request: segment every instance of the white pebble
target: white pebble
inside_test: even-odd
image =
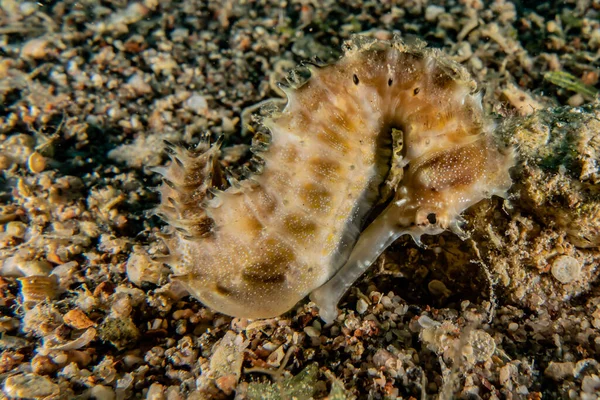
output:
[[[436,20],[439,15],[445,12],[445,10],[443,7],[432,5],[431,5],[426,8],[425,13],[425,20],[429,22],[432,22]]]
[[[570,283],[578,278],[580,274],[581,270],[581,266],[578,260],[573,257],[564,255],[558,257],[553,261],[552,265],[551,272],[555,279],[564,284]]]
[[[185,106],[189,109],[199,114],[206,112],[208,108],[208,104],[206,98],[199,94],[195,94],[188,98],[185,102]]]
[[[436,328],[442,325],[438,322],[425,315],[423,315],[418,319],[418,323],[421,327],[425,329]]]
[[[103,85],[104,80],[100,74],[95,73],[91,75],[90,80],[94,88],[101,88]]]
[[[127,83],[134,92],[138,95],[142,95],[147,94],[152,92],[152,87],[146,82],[141,74],[135,74],[129,78]]]
[[[582,381],[582,389],[584,393],[598,394],[600,390],[600,378],[598,375],[592,374],[590,375],[585,376]]]
[[[381,303],[385,308],[390,309],[394,306],[392,300],[387,296],[383,296],[381,300]]]
[[[31,2],[27,1],[20,4],[19,9],[23,16],[27,16],[31,15],[37,11],[38,6],[35,2]]]
[[[357,312],[362,315],[363,314],[367,311],[368,307],[368,306],[367,302],[363,299],[359,299],[357,302],[356,309]]]

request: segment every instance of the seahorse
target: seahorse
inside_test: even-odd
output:
[[[496,143],[493,120],[484,112],[477,86],[466,69],[448,58],[439,50],[426,48],[423,44],[407,44],[397,37],[387,42],[358,35],[344,44],[342,58],[330,65],[304,64],[282,87],[288,103],[262,120],[263,131],[255,142],[254,155],[260,168],[246,179],[225,185],[226,175],[218,161],[221,144],[204,141],[192,150],[171,146],[172,163],[156,171],[164,176],[158,212],[172,228],[166,242],[171,254],[168,261],[177,280],[184,284],[190,294],[212,309],[235,317],[268,318],[284,314],[309,293],[327,323],[336,318],[336,304],[351,284],[401,235],[410,234],[417,243],[423,234],[435,235],[449,229],[464,238],[461,213],[473,204],[495,195],[504,197],[511,184],[509,169],[514,163],[514,151]],[[309,74],[309,79],[297,78]]]

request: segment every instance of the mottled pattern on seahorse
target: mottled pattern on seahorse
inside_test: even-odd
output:
[[[262,122],[270,133],[266,150],[257,151],[262,171],[223,190],[225,180],[218,161],[220,143],[210,146],[205,140],[195,150],[172,148],[172,164],[157,171],[166,178],[161,190],[162,200],[157,212],[174,228],[166,241],[171,253],[169,262],[177,279],[184,283],[191,294],[213,309],[230,315],[251,318],[273,317],[286,312],[305,296],[332,278],[351,257],[371,260],[381,252],[393,234],[410,233],[417,241],[422,233],[435,234],[449,228],[460,234],[460,213],[471,205],[494,194],[503,195],[510,185],[508,169],[512,164],[512,152],[499,150],[491,134],[492,124],[483,111],[475,83],[464,68],[446,58],[440,51],[407,45],[398,39],[389,42],[357,37],[345,44],[344,56],[333,65],[301,67],[310,70],[310,78],[303,82],[291,79],[285,90],[288,105]],[[365,218],[383,200],[389,201],[382,228],[376,230],[378,217],[371,229],[364,230]],[[354,245],[373,241],[379,236],[383,239],[375,248],[360,246],[365,254],[353,255]],[[383,187],[391,182],[393,198],[381,199]]]

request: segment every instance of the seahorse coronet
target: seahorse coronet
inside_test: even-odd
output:
[[[476,84],[465,68],[444,56],[440,50],[426,48],[423,42],[408,45],[398,37],[385,41],[358,35],[343,44],[343,56],[333,64],[316,66],[306,62],[290,73],[286,85],[281,85],[288,100],[283,108],[273,108],[264,118],[252,144],[257,169],[240,181],[225,172],[218,161],[221,144],[203,140],[193,151],[170,145],[171,164],[154,170],[164,176],[158,212],[173,229],[168,242],[173,279],[179,280],[193,296],[215,310],[238,317],[255,318],[274,317],[286,312],[310,292],[325,321],[336,318],[336,304],[346,290],[394,240],[407,233],[418,242],[422,234],[438,234],[449,229],[464,238],[461,213],[468,207],[493,195],[504,196],[511,184],[508,170],[514,163],[514,150],[500,148],[493,134],[494,124],[484,112]],[[370,215],[379,205],[386,206],[377,216]]]

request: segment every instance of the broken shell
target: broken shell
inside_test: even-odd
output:
[[[54,277],[38,276],[30,276],[32,277],[17,278],[21,285],[21,295],[23,303],[26,307],[36,304],[45,300],[49,300],[54,299],[57,293],[57,284]]]
[[[95,328],[89,328],[80,336],[78,338],[64,344],[58,345],[53,345],[45,342],[43,348],[39,348],[38,354],[45,355],[52,351],[65,351],[76,350],[84,347],[94,340],[96,336],[97,332]]]

